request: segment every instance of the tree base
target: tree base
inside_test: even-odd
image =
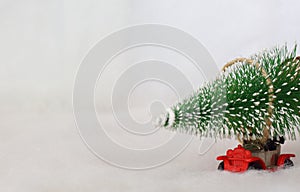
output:
[[[243,147],[248,150],[252,152],[263,151],[261,150],[268,151],[272,151],[277,150],[278,145],[283,144],[285,143],[284,137],[278,137],[280,138],[274,137],[273,139],[269,139],[264,143],[261,142],[261,140],[243,140]]]

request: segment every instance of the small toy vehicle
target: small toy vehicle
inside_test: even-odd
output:
[[[278,168],[285,168],[293,166],[293,162],[289,159],[292,157],[295,157],[295,154],[280,154],[280,144],[276,144],[274,150],[267,150],[263,149],[258,151],[252,151],[245,149],[242,145],[238,145],[235,149],[231,149],[227,150],[226,156],[218,156],[217,159],[222,161],[217,168],[220,170],[225,170],[233,172],[243,172],[250,169],[265,170],[269,170],[274,171]]]

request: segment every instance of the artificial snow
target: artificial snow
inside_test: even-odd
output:
[[[228,148],[234,148],[239,143],[235,140],[218,140],[215,144],[213,139],[198,139],[194,138],[190,145],[177,158],[162,166],[146,170],[130,170],[114,167],[96,157],[86,146],[82,140],[75,125],[72,112],[58,113],[27,114],[4,114],[0,123],[0,191],[10,192],[15,191],[29,192],[36,191],[95,191],[150,192],[156,191],[173,192],[181,191],[196,192],[203,191],[207,192],[212,191],[281,191],[298,192],[300,188],[300,158],[299,141],[289,142],[283,145],[282,152],[296,153],[296,158],[292,158],[296,167],[275,172],[259,171],[251,171],[244,173],[237,173],[221,172],[217,170],[218,162],[214,159],[219,155],[223,155]],[[121,131],[113,133],[115,137],[121,136]],[[201,143],[200,152],[198,149]],[[138,140],[134,144],[138,145]]]

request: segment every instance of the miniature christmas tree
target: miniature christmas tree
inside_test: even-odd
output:
[[[244,143],[246,143],[250,141],[260,146],[264,146],[267,142],[269,138],[284,136],[292,140],[296,139],[296,131],[299,124],[300,116],[300,105],[299,107],[300,94],[299,90],[300,86],[300,59],[296,55],[296,46],[289,52],[286,45],[282,47],[268,50],[252,56],[248,59],[244,58],[235,59],[224,66],[223,70],[214,81],[206,83],[189,97],[169,108],[166,113],[159,118],[157,124],[168,129],[208,137],[221,137],[219,138],[234,136]]]

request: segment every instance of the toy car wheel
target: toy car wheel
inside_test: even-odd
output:
[[[284,164],[284,168],[288,168],[294,166],[294,165],[293,161],[289,159],[285,159]]]
[[[249,170],[259,170],[263,169],[262,165],[260,163],[256,162],[253,162],[249,164],[248,169]]]
[[[218,169],[219,170],[224,170],[224,162],[223,161],[219,164]]]

